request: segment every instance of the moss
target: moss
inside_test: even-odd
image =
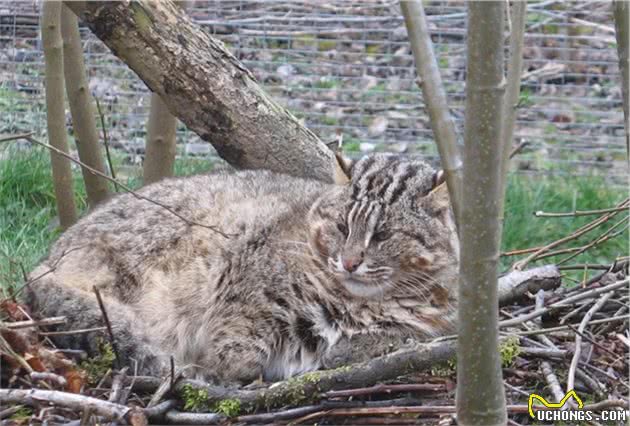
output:
[[[153,25],[152,18],[146,9],[142,5],[137,2],[131,2],[130,7],[132,12],[139,32],[143,33]]]
[[[518,336],[511,336],[501,342],[499,349],[500,349],[501,363],[503,367],[509,367],[513,362],[516,357],[520,352],[519,340]]]
[[[218,412],[216,413],[222,414],[228,417],[234,417],[240,414],[241,410],[241,402],[236,399],[225,399],[217,402],[213,408],[213,411]]]
[[[112,368],[116,357],[111,344],[99,338],[97,343],[99,348],[99,354],[80,363],[80,367],[85,370],[88,376],[88,382],[91,384],[96,384],[106,373],[106,372]]]
[[[208,411],[210,407],[208,401],[208,392],[203,389],[197,389],[193,387],[189,384],[187,384],[182,387],[181,392],[181,396],[184,403],[184,410],[187,411],[199,412],[202,411]]]
[[[30,419],[30,418],[33,414],[33,413],[32,409],[28,407],[22,406],[16,412],[11,415],[10,420],[11,420],[15,422],[22,422]]]
[[[438,364],[431,368],[431,375],[435,376],[444,377],[450,377],[456,373],[456,359],[454,358]]]

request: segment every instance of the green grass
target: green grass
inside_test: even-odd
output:
[[[49,246],[58,234],[56,222],[55,198],[50,175],[49,155],[42,148],[22,151],[14,150],[2,153],[4,159],[0,160],[0,287],[4,288],[22,282],[22,269],[29,272],[46,252]],[[506,206],[506,217],[502,247],[503,251],[540,246],[565,236],[582,225],[594,219],[594,217],[564,218],[536,218],[532,213],[538,210],[552,212],[608,208],[615,205],[624,197],[625,191],[609,187],[601,177],[566,177],[532,178],[517,175],[510,178]],[[628,234],[626,233],[571,260],[569,264],[586,263],[609,263],[619,256],[628,255]],[[176,161],[175,172],[177,176],[208,172],[214,165],[207,160],[195,158],[187,158]],[[84,190],[79,169],[74,169],[77,205],[83,212],[86,206]],[[621,213],[615,220],[587,234],[569,245],[574,246],[589,241],[603,232],[621,218]],[[141,181],[137,173],[126,177],[124,181],[132,187],[138,187]],[[516,258],[502,258],[502,268],[508,267]],[[561,256],[557,258],[543,259],[539,264],[551,263],[565,257]],[[119,159],[115,158],[116,168],[120,165]]]

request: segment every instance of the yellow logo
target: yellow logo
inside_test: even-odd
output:
[[[548,408],[558,409],[563,407],[570,397],[573,397],[577,404],[579,409],[582,410],[584,405],[580,397],[576,394],[575,390],[569,390],[559,403],[552,403],[548,402],[545,398],[537,394],[530,394],[528,402],[528,409],[529,413],[532,418],[536,418],[533,409],[533,403],[534,399],[541,401],[542,405]]]

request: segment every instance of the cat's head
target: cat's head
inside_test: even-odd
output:
[[[378,154],[361,159],[349,169],[350,182],[332,189],[315,202],[309,214],[309,243],[312,251],[351,295],[367,298],[416,296],[434,288],[452,287],[457,277],[459,245],[446,187],[440,175],[424,162],[403,157]]]

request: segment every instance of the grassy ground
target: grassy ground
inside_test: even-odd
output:
[[[58,234],[55,223],[55,208],[48,153],[39,149],[20,151],[14,151],[0,159],[0,286],[4,288],[22,281],[22,270],[29,271],[46,252],[48,247]],[[594,218],[592,217],[570,218],[535,218],[532,213],[538,210],[554,212],[605,208],[613,206],[625,197],[625,191],[611,188],[600,178],[552,178],[534,179],[517,175],[510,179],[508,190],[503,245],[503,250],[519,249],[542,245],[569,234],[573,230]],[[628,231],[623,235],[579,256],[569,263],[609,263],[616,257],[628,254]],[[184,175],[206,172],[212,167],[209,162],[197,159],[183,159],[176,162],[176,175]],[[75,169],[75,190],[79,208],[85,209],[85,196],[79,171]],[[580,241],[587,241],[604,232],[606,225],[588,234]],[[140,179],[132,175],[126,178],[128,185],[136,187],[141,183]],[[503,258],[502,265],[506,268],[515,258]],[[554,258],[541,261],[549,264]]]

